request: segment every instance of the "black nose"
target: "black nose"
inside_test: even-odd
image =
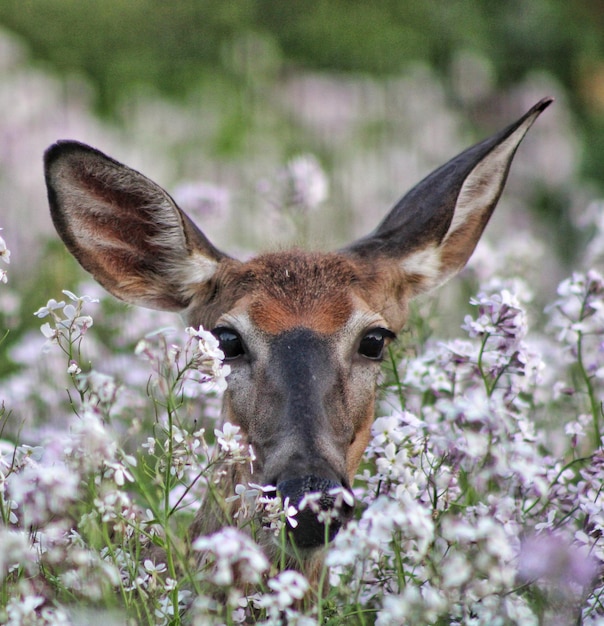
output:
[[[310,475],[300,478],[284,480],[277,485],[277,490],[284,502],[289,497],[289,503],[299,510],[295,519],[298,523],[295,528],[288,523],[288,532],[292,533],[296,546],[301,549],[312,549],[325,545],[326,539],[331,542],[343,524],[351,518],[353,511],[353,506],[343,501],[336,511],[335,507],[337,496],[329,492],[335,489],[348,489],[341,484],[327,479]],[[306,506],[302,511],[298,509],[303,498],[310,493],[319,493],[314,509],[318,508],[320,512],[330,513],[329,520],[326,524],[318,519],[318,513],[310,506]]]

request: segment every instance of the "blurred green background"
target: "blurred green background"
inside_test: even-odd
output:
[[[415,62],[423,62],[439,73],[445,85],[454,75],[454,64],[459,50],[470,51],[485,60],[499,89],[516,83],[528,74],[543,70],[559,80],[579,121],[584,140],[583,172],[602,186],[601,166],[604,156],[604,4],[599,0],[424,0],[420,2],[400,0],[292,0],[284,3],[271,0],[3,0],[0,4],[0,23],[26,40],[36,63],[63,73],[84,75],[94,85],[96,109],[104,115],[113,116],[121,99],[136,86],[180,99],[201,85],[220,81],[241,95],[253,84],[257,86],[286,72],[298,69],[367,74],[376,77],[399,75]],[[237,132],[245,132],[246,120],[232,118],[231,141],[225,139],[222,150],[236,148]]]

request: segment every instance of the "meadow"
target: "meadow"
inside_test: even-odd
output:
[[[372,438],[354,489],[357,515],[326,549],[325,586],[312,590],[302,575],[269,562],[252,538],[267,531],[283,543],[284,521],[297,513],[264,493],[260,484],[238,485],[231,499],[241,504],[232,525],[187,547],[187,529],[203,496],[215,490],[216,468],[253,461],[254,451],[242,446],[238,427],[220,421],[220,399],[228,372],[212,335],[202,329],[184,329],[175,316],[124,307],[76,270],[50,230],[40,164],[44,147],[65,136],[92,143],[161,182],[219,244],[245,256],[255,250],[298,242],[317,247],[332,246],[370,230],[384,210],[423,175],[474,140],[463,111],[489,100],[489,80],[470,93],[460,84],[461,107],[453,108],[437,78],[421,65],[398,80],[340,79],[301,73],[263,98],[236,162],[215,157],[215,149],[233,139],[223,130],[233,113],[217,87],[180,105],[142,92],[124,104],[120,126],[95,117],[84,85],[30,69],[21,47],[4,34],[0,40],[0,78],[11,86],[0,103],[0,197],[0,355],[0,624],[227,624],[526,625],[604,624],[604,466],[602,397],[604,385],[604,214],[602,201],[577,173],[579,150],[563,92],[545,76],[536,75],[497,98],[498,109],[482,120],[493,130],[547,94],[557,99],[520,150],[494,220],[464,274],[437,296],[428,296],[414,307],[409,325],[384,364],[379,405]],[[561,195],[572,208],[570,226],[553,219],[543,222],[533,208]],[[146,557],[153,545],[166,557],[159,563]],[[294,120],[285,134],[278,128]]]

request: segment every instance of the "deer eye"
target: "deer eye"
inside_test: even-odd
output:
[[[219,346],[225,356],[225,360],[231,360],[243,355],[245,351],[241,337],[237,332],[229,328],[223,327],[218,327],[212,331],[212,332],[219,342]]]
[[[395,334],[387,329],[381,328],[375,328],[368,331],[363,337],[360,342],[358,350],[359,354],[367,358],[374,360],[379,360],[382,358],[384,349],[388,342],[395,338]]]

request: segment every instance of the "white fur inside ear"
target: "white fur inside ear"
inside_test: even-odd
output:
[[[417,276],[422,276],[425,290],[431,289],[437,286],[445,280],[441,273],[441,250],[433,244],[427,247],[413,252],[404,258],[400,263],[400,268],[405,274]]]
[[[466,223],[472,215],[479,214],[495,202],[505,181],[507,170],[513,153],[532,124],[534,118],[530,118],[506,140],[489,153],[471,172],[465,180],[457,199],[453,220],[444,241]]]
[[[181,280],[185,285],[190,286],[198,285],[206,282],[212,278],[218,267],[218,262],[210,258],[204,256],[198,252],[193,252],[181,269]]]

